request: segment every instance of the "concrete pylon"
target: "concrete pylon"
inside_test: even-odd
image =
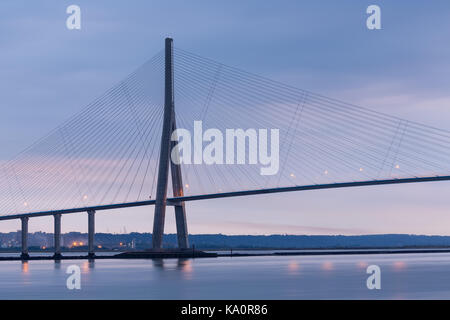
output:
[[[56,259],[61,259],[61,214],[55,214],[54,217],[54,254],[53,258]]]
[[[94,242],[95,240],[95,211],[93,210],[89,210],[88,212],[87,210],[88,216],[88,257],[90,258],[94,258],[95,256]]]
[[[180,166],[173,163],[170,159],[170,154],[174,144],[171,140],[171,136],[176,127],[174,104],[173,69],[173,40],[170,38],[165,38],[165,97],[163,121],[163,126],[161,138],[161,143],[156,196],[152,243],[153,249],[161,249],[164,230],[165,216],[167,201],[167,193],[169,169],[169,162],[171,170],[173,192],[175,197],[183,195],[183,186]],[[189,248],[185,209],[184,202],[175,203],[175,212],[177,228],[178,244],[180,248]]]
[[[28,222],[29,218],[27,217],[22,217],[21,220],[21,242],[22,240],[21,247],[21,258],[22,260],[26,260],[29,259],[28,246]]]
[[[174,206],[176,222],[177,235],[178,247],[184,249],[189,248],[188,232],[187,227],[186,213],[185,204],[183,201],[180,201],[176,203],[175,202]],[[170,161],[171,166],[171,170],[173,195],[175,197],[180,197],[184,196],[183,184],[182,180],[181,167],[180,165]],[[175,150],[176,157],[179,157],[177,146],[177,141],[171,141],[171,150]],[[172,128],[172,132],[176,130],[176,121],[175,114],[173,111]]]

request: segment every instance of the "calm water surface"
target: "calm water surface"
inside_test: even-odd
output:
[[[450,253],[445,253],[409,254],[326,256],[237,257],[151,260],[98,260],[91,262],[80,260],[65,260],[59,263],[51,261],[32,261],[24,263],[17,261],[0,261],[0,299],[367,299],[378,299],[382,298],[395,299],[450,299]],[[366,267],[376,263],[381,269],[382,290],[368,290],[366,286]],[[66,286],[67,276],[66,271],[67,267],[74,264],[81,267],[81,290],[68,290]]]

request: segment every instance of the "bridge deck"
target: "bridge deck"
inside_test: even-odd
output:
[[[325,184],[321,184],[298,186],[275,188],[248,190],[242,191],[218,193],[199,195],[186,196],[167,199],[167,205],[173,205],[181,201],[191,201],[213,199],[264,194],[298,191],[352,187],[369,186],[394,184],[415,183],[421,182],[444,181],[450,180],[450,176],[436,176],[432,177],[422,177],[380,180],[362,181],[349,182]],[[155,200],[148,200],[144,201],[103,205],[57,210],[34,212],[19,214],[0,216],[0,220],[8,220],[19,219],[23,217],[36,217],[49,216],[57,214],[68,214],[93,210],[97,211],[133,207],[146,206],[155,204]]]

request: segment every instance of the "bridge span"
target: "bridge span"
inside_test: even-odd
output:
[[[36,212],[12,215],[0,216],[0,220],[9,220],[20,219],[22,223],[22,256],[25,258],[29,257],[27,244],[28,222],[29,218],[35,217],[54,216],[54,249],[56,258],[61,257],[61,248],[60,244],[61,230],[61,215],[65,214],[85,212],[88,214],[88,256],[94,257],[95,253],[94,234],[95,236],[95,212],[105,210],[155,205],[156,200],[141,201],[97,206],[81,208],[75,208],[52,211],[48,211]],[[422,177],[398,179],[381,180],[354,182],[312,185],[276,188],[219,193],[189,196],[167,198],[167,206],[175,206],[182,202],[245,196],[300,191],[329,189],[355,187],[384,185],[440,181],[450,181],[450,176],[437,176],[435,177]]]

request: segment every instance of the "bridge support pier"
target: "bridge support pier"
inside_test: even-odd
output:
[[[29,259],[28,246],[28,222],[29,218],[27,217],[22,217],[21,220],[21,248],[22,246],[21,253],[21,259],[23,260],[27,260]]]
[[[178,248],[185,249],[189,248],[189,244],[188,235],[186,215],[185,204],[182,200],[181,202],[177,202],[174,206],[176,222],[177,236]],[[184,196],[182,177],[180,165],[170,161],[170,168],[172,179],[173,197],[180,197]],[[177,141],[171,141],[170,145],[172,150],[176,151],[174,153],[178,159],[179,153],[177,149]],[[172,134],[177,129],[176,123],[175,112],[173,112],[172,119]]]
[[[187,226],[185,209],[185,205],[183,201],[179,203],[174,206],[176,222],[177,236],[178,247],[181,249],[185,249],[189,248],[189,244]]]
[[[95,210],[91,210],[87,212],[88,214],[88,257],[90,258],[94,258],[95,256],[94,244],[95,226]]]
[[[55,214],[54,217],[54,253],[53,258],[57,260],[62,258],[61,251],[61,214]]]

